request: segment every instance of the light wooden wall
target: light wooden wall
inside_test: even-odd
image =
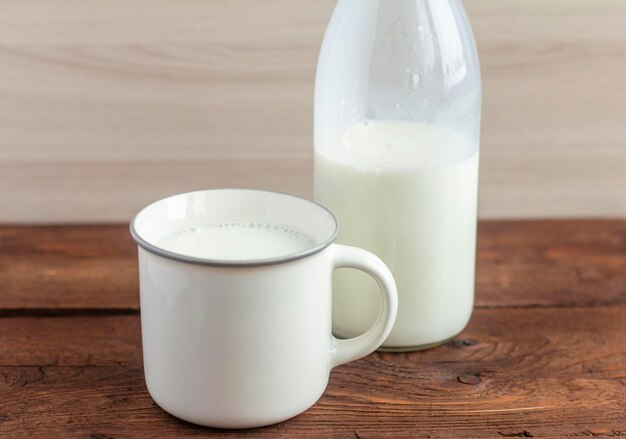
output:
[[[172,193],[208,187],[259,187],[310,195],[312,182],[312,96],[315,64],[324,29],[335,2],[331,0],[49,0],[0,0],[0,222],[126,221],[145,203]],[[626,0],[465,0],[474,27],[483,67],[484,97],[480,212],[483,217],[626,216]]]

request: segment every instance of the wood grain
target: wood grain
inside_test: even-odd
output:
[[[15,309],[138,309],[138,280],[136,247],[129,234],[128,226],[104,225],[100,226],[42,227],[0,227],[0,283],[2,290],[0,297],[0,312]]]
[[[479,225],[477,250],[476,307],[594,306],[626,305],[626,221],[596,220],[556,221],[481,221]],[[28,310],[45,313],[55,310],[138,310],[139,303],[135,245],[130,236],[126,225],[88,226],[0,226],[0,314]]]
[[[401,354],[376,353],[332,371],[328,388],[318,403],[304,414],[281,424],[256,430],[229,432],[202,428],[178,420],[161,410],[150,398],[144,383],[135,266],[135,248],[126,226],[0,226],[0,437],[239,437],[405,438],[422,437],[611,437],[626,436],[626,221],[579,220],[575,221],[481,221],[479,228],[477,288],[477,306],[468,327],[450,343],[427,351]]]
[[[480,437],[519,436],[547,437],[584,436],[626,435],[626,306],[610,308],[477,309],[468,328],[452,342],[430,351],[404,354],[377,353],[332,371],[328,390],[312,409],[286,423],[235,435],[256,437]],[[157,407],[149,396],[143,379],[138,316],[102,316],[98,317],[0,318],[0,436],[127,437],[230,436],[224,432],[196,427],[173,418]]]
[[[626,305],[626,221],[554,221],[479,221],[477,249],[476,306],[483,307],[516,306],[525,307],[548,306],[591,306]]]
[[[0,208],[0,222],[127,221],[144,203],[172,193],[213,186],[251,186],[311,195],[312,97],[315,64],[321,40],[334,0],[216,0],[83,2],[79,0],[4,0],[0,17]],[[619,0],[466,0],[480,52],[484,83],[484,117],[481,162],[481,216],[487,218],[589,216],[626,216],[626,125],[622,123],[626,99],[626,29],[626,3]]]

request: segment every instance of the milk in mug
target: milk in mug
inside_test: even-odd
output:
[[[460,332],[468,322],[473,308],[478,167],[478,145],[470,143],[452,130],[430,124],[406,121],[379,121],[365,120],[352,125],[343,137],[335,140],[339,145],[317,148],[315,155],[315,199],[335,212],[340,222],[339,243],[361,247],[379,256],[392,271],[398,288],[399,304],[397,319],[393,330],[383,346],[392,349],[424,348],[451,338]],[[334,273],[333,330],[339,337],[352,337],[364,332],[376,321],[381,305],[377,286],[371,278],[355,270],[340,269]]]
[[[226,261],[245,261],[278,258],[300,253],[309,249],[316,245],[314,239],[305,233],[292,227],[265,221],[233,221],[206,225],[186,226],[166,236],[157,242],[158,247],[171,252],[191,257],[204,259]]]

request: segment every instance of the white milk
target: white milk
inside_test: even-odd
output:
[[[318,150],[332,151],[333,156],[315,152],[315,199],[335,212],[340,222],[339,243],[361,247],[374,253],[384,261],[392,271],[398,287],[399,305],[396,323],[384,346],[400,348],[420,347],[444,341],[459,333],[467,323],[473,309],[478,165],[478,148],[450,130],[428,124],[396,121],[364,121],[354,125],[338,145],[321,146]],[[378,287],[369,277],[354,270],[338,270],[334,276],[333,329],[338,336],[351,337],[363,332],[373,324],[380,311]]]
[[[295,254],[310,248],[315,245],[314,240],[304,233],[289,227],[266,222],[252,221],[240,221],[215,224],[201,227],[186,227],[164,238],[157,243],[158,247],[176,253],[188,256],[207,259],[230,261],[257,260],[280,257]]]

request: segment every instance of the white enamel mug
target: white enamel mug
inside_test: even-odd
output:
[[[143,209],[131,222],[131,234],[138,244],[144,372],[149,393],[157,404],[172,415],[193,423],[221,428],[249,428],[277,423],[299,414],[314,404],[326,389],[330,370],[334,367],[367,355],[380,346],[391,331],[397,311],[397,292],[391,273],[380,259],[365,250],[334,244],[338,231],[338,222],[331,212],[314,202],[290,195],[256,190],[221,189],[194,192],[173,196],[156,202]],[[231,260],[205,259],[166,250],[158,245],[162,239],[184,228],[210,225],[231,221],[258,221],[287,225],[305,233],[314,240],[305,251],[267,259]],[[383,300],[382,312],[374,325],[366,333],[354,338],[339,341],[331,334],[332,272],[339,267],[351,267],[367,272],[377,280]]]

